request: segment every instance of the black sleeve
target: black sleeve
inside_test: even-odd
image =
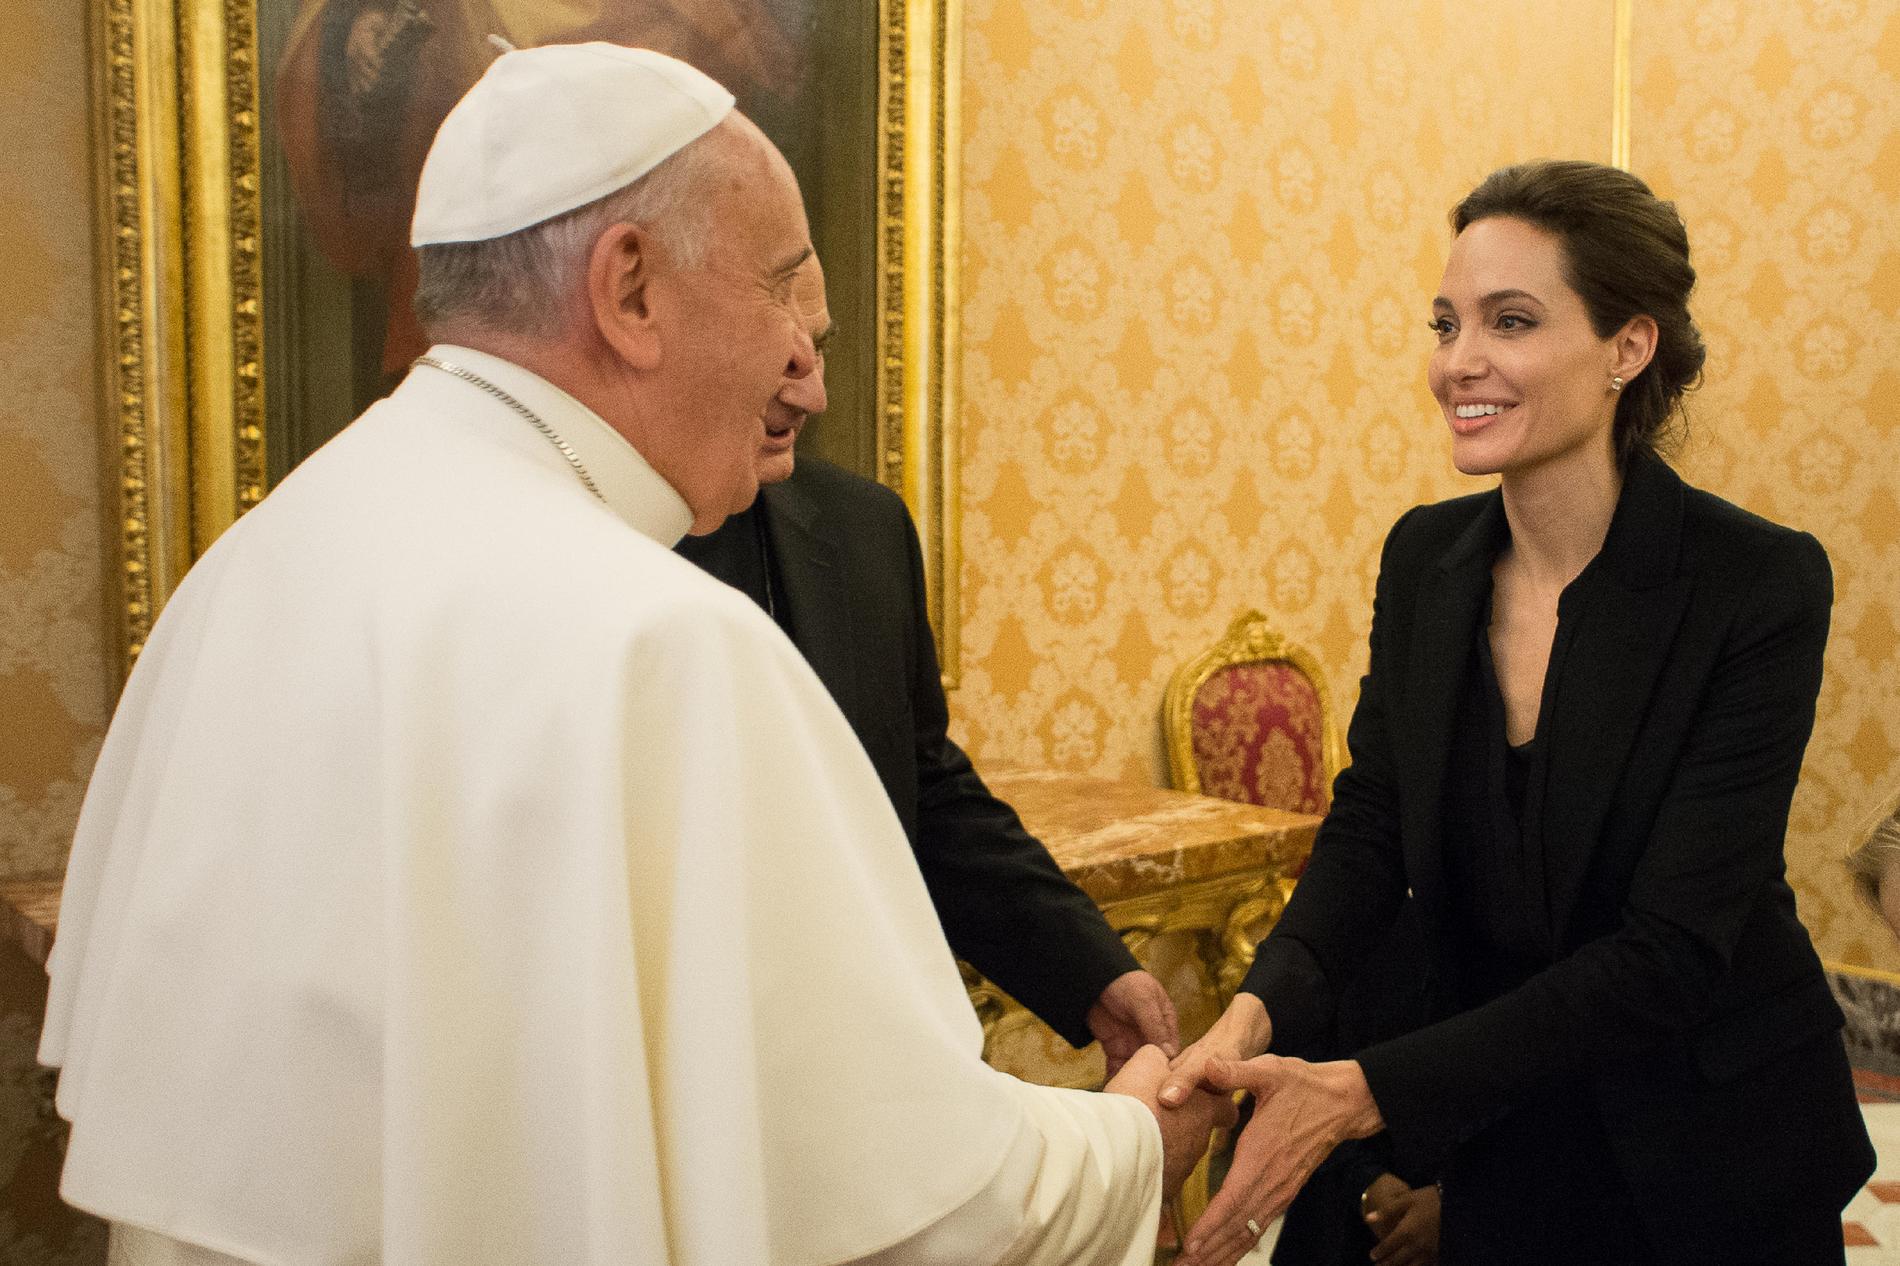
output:
[[[1109,982],[1139,965],[1090,898],[1063,874],[1042,844],[1027,833],[1014,810],[991,794],[963,751],[947,734],[948,714],[933,637],[927,619],[921,554],[915,531],[906,517],[917,653],[911,685],[918,787],[915,854],[952,949],[1079,1049],[1093,1040],[1084,1018]]]

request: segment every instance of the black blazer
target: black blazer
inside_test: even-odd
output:
[[[1013,810],[990,793],[960,747],[947,736],[947,707],[926,608],[921,549],[907,509],[896,492],[819,460],[800,456],[791,480],[763,488],[757,504],[707,537],[684,541],[680,552],[720,578],[736,582],[730,560],[740,551],[756,549],[756,515],[761,515],[786,602],[793,640],[831,694],[866,749],[909,836],[928,888],[953,950],[1080,1048],[1091,1041],[1085,1015],[1110,981],[1139,966],[1091,900],[1060,871],[1042,844],[1027,833]]]
[[[1553,1081],[1586,1082],[1651,1235],[1673,1260],[1706,1260],[1712,1246],[1787,1208],[1845,1204],[1874,1165],[1836,1033],[1842,1022],[1784,876],[1783,842],[1789,806],[1814,718],[1832,597],[1830,567],[1818,542],[1687,486],[1661,461],[1640,458],[1630,470],[1601,553],[1564,593],[1540,724],[1549,748],[1541,827],[1549,965],[1517,989],[1457,1015],[1443,1001],[1455,994],[1440,812],[1457,692],[1485,614],[1492,562],[1509,536],[1498,491],[1418,508],[1403,516],[1387,538],[1376,591],[1369,668],[1349,731],[1351,757],[1301,883],[1246,979],[1274,1020],[1274,1048],[1297,1050],[1323,1032],[1338,993],[1408,892],[1415,893],[1440,983],[1436,1023],[1357,1054],[1389,1129],[1405,1151],[1438,1155]]]

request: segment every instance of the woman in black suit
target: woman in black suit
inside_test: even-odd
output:
[[[1685,485],[1655,453],[1705,355],[1686,305],[1694,279],[1681,220],[1636,177],[1596,164],[1552,161],[1497,171],[1453,210],[1454,239],[1430,325],[1438,340],[1428,370],[1461,472],[1500,476],[1496,490],[1409,511],[1388,535],[1376,591],[1369,668],[1349,731],[1351,755],[1304,877],[1227,1013],[1177,1064],[1167,1094],[1198,1082],[1253,1091],[1259,1103],[1224,1187],[1191,1233],[1184,1263],[1224,1266],[1237,1260],[1336,1142],[1386,1129],[1400,1149],[1441,1159],[1443,1263],[1803,1263],[1843,1260],[1839,1211],[1874,1168],[1838,1032],[1842,1022],[1784,877],[1783,835],[1819,688],[1831,599],[1830,567],[1818,542]],[[1324,1042],[1338,993],[1410,891],[1427,926],[1432,1024],[1333,1062],[1289,1059]]]

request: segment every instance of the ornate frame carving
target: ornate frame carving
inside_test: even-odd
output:
[[[119,586],[114,611],[124,670],[137,658],[159,609],[195,558],[265,493],[266,481],[260,175],[256,0],[93,0],[106,341],[113,352],[104,371]],[[958,543],[956,419],[957,357],[957,121],[961,34],[958,0],[880,0],[876,372],[878,476],[907,497],[923,538],[928,594],[948,683],[957,679]]]
[[[1217,672],[1232,665],[1268,661],[1286,662],[1312,683],[1322,711],[1321,736],[1323,778],[1328,789],[1343,764],[1342,745],[1329,688],[1317,658],[1273,629],[1260,612],[1250,609],[1237,616],[1219,641],[1175,670],[1164,692],[1162,716],[1172,785],[1180,790],[1198,793],[1202,790],[1200,775],[1193,758],[1192,723],[1193,702],[1204,684]]]
[[[189,436],[185,426],[182,249],[175,24],[169,4],[150,0],[102,0],[94,10],[93,57],[98,165],[101,310],[104,315],[102,374],[109,442],[102,446],[108,465],[108,512],[119,565],[113,572],[117,640],[124,666],[137,657],[157,611],[191,560],[190,515],[179,494],[188,488]]]

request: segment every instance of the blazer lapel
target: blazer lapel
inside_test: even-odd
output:
[[[854,669],[853,629],[848,617],[846,586],[842,568],[843,543],[833,535],[835,529],[794,475],[790,480],[762,488],[759,500],[774,564],[785,596],[795,644],[842,710],[856,724],[862,713],[858,689],[859,675]]]
[[[1693,578],[1679,574],[1684,491],[1681,481],[1659,459],[1643,458],[1633,464],[1601,554],[1560,599],[1560,621],[1574,624],[1560,662],[1550,670],[1559,673],[1544,724],[1550,739],[1541,828],[1553,953],[1562,953],[1567,925],[1693,586]]]
[[[1445,915],[1449,908],[1444,883],[1441,808],[1458,696],[1490,588],[1490,568],[1506,530],[1500,495],[1493,491],[1476,518],[1433,565],[1419,592],[1404,679],[1407,691],[1397,729],[1413,760],[1401,761],[1403,838],[1411,842],[1406,859],[1409,880],[1423,910]]]

